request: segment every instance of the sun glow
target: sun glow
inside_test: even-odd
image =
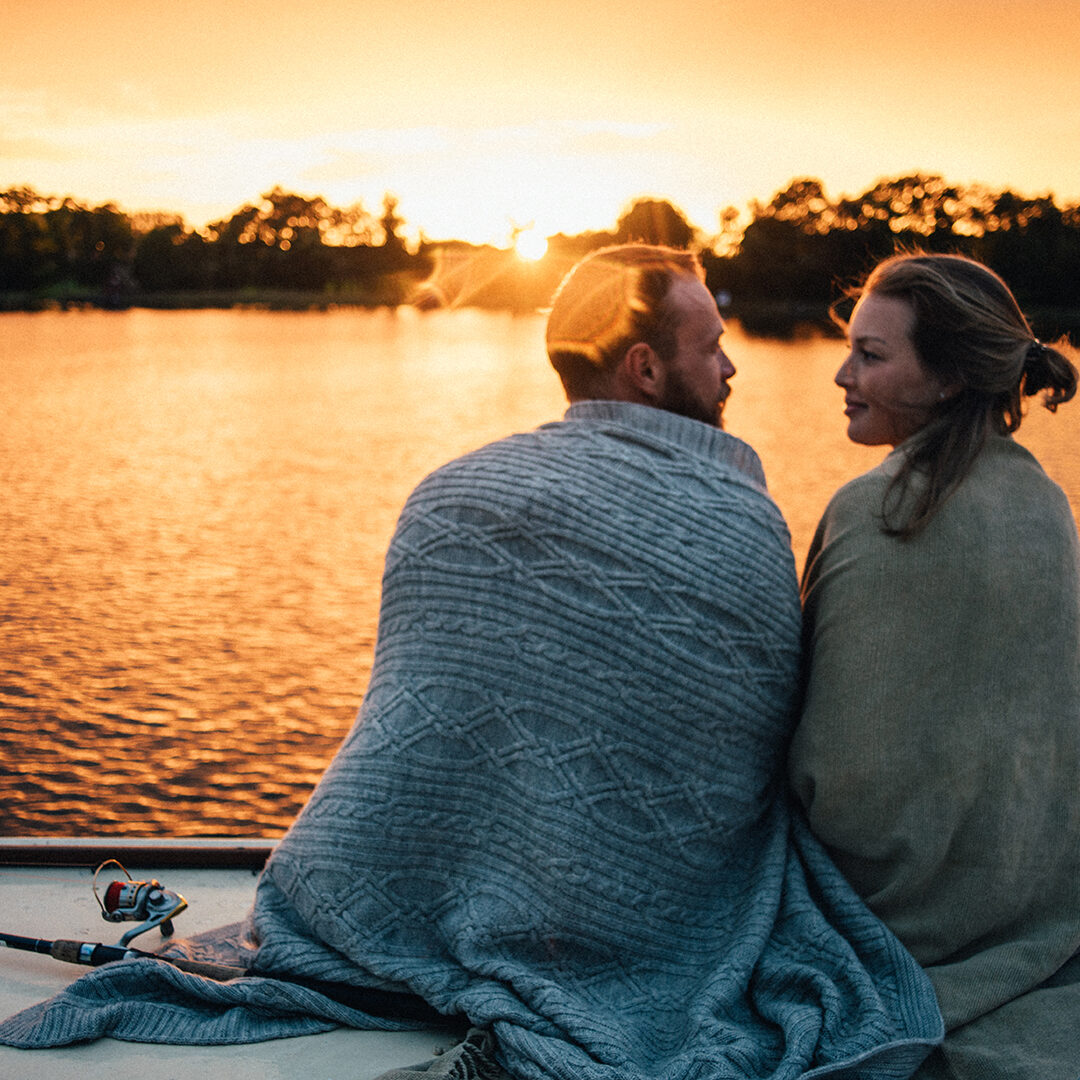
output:
[[[548,245],[547,239],[534,229],[530,228],[519,232],[514,236],[513,243],[516,253],[522,258],[528,261],[535,261],[541,259],[547,253]]]
[[[1074,102],[1080,99],[1080,67],[1058,42],[1076,39],[1076,3],[1068,0],[958,0],[952,7],[975,19],[991,9],[977,53],[940,64],[940,39],[919,29],[937,8],[932,0],[885,6],[858,37],[865,65],[918,78],[924,100],[956,103],[914,123],[882,125],[877,100],[851,99],[847,58],[835,46],[833,26],[860,20],[868,5],[857,0],[736,0],[708,6],[661,0],[650,9],[663,35],[642,35],[635,19],[612,19],[613,4],[561,0],[498,19],[491,0],[420,4],[424,16],[405,20],[394,0],[327,0],[313,22],[295,2],[263,0],[265,21],[295,45],[273,63],[237,45],[250,39],[250,5],[186,0],[179,22],[165,5],[99,0],[36,0],[33,18],[7,18],[0,50],[0,191],[30,187],[45,195],[181,215],[196,229],[231,216],[273,187],[375,212],[386,192],[395,195],[409,242],[461,240],[505,248],[515,215],[551,236],[611,230],[622,210],[639,197],[670,199],[706,237],[716,233],[718,213],[768,199],[795,177],[817,177],[835,197],[866,191],[881,177],[928,174],[1072,202],[1080,196],[1080,147]],[[724,41],[725,62],[718,67],[711,49],[685,50],[690,40]],[[823,116],[844,115],[844,123],[806,124],[808,94]],[[515,247],[523,259],[535,258],[541,240],[525,236]],[[364,63],[341,43],[358,36],[364,43]],[[140,27],[136,51],[117,25]]]

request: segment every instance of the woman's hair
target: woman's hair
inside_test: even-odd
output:
[[[964,479],[991,434],[1007,434],[1018,430],[1023,416],[1023,399],[1043,392],[1045,407],[1052,412],[1075,395],[1078,370],[1063,351],[1064,339],[1052,345],[1043,344],[1034,335],[1013,294],[998,275],[980,263],[962,256],[916,253],[896,255],[875,266],[861,287],[848,291],[852,298],[870,294],[902,300],[915,312],[911,340],[924,367],[945,385],[959,388],[935,407],[928,422],[904,447],[904,460],[885,493],[882,527],[887,534],[907,539],[919,534]],[[926,483],[911,484],[917,472]]]
[[[549,359],[560,377],[571,401],[605,396],[611,372],[632,345],[640,341],[650,345],[661,359],[670,360],[677,350],[677,319],[667,300],[671,287],[680,278],[690,277],[704,281],[704,274],[696,255],[686,250],[635,244],[598,249],[576,265],[563,280],[554,297],[545,335]]]

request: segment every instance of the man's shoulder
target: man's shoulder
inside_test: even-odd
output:
[[[435,484],[464,475],[482,474],[489,469],[523,471],[533,476],[547,470],[590,473],[603,462],[618,458],[631,477],[636,463],[648,462],[649,470],[671,468],[684,473],[688,468],[738,477],[764,490],[765,478],[758,455],[750,445],[732,435],[697,421],[650,407],[608,402],[588,402],[572,406],[563,418],[487,443],[444,464],[425,477],[424,484]]]
[[[542,427],[531,431],[515,433],[479,446],[456,457],[439,466],[424,477],[419,486],[430,486],[467,476],[473,476],[493,470],[504,471],[508,469],[513,470],[516,463],[523,468],[541,452],[545,440],[543,434],[546,428]]]
[[[749,444],[719,428],[689,417],[650,406],[626,402],[589,401],[573,404],[564,418],[568,429],[590,434],[599,441],[607,440],[653,452],[660,457],[699,462],[705,468],[720,469],[743,475],[749,481],[764,488],[765,480],[760,458]]]
[[[691,432],[670,434],[666,425],[626,423],[621,417],[570,417],[482,445],[436,469],[418,484],[407,502],[404,518],[433,514],[439,518],[488,519],[492,514],[505,521],[518,518],[529,524],[574,520],[583,530],[597,526],[599,519],[622,522],[620,527],[641,536],[659,528],[714,538],[757,528],[788,539],[781,513],[767,491],[757,457],[745,442],[687,419]]]

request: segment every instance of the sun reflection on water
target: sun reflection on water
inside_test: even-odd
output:
[[[465,310],[325,313],[151,312],[5,315],[0,354],[5,373],[5,424],[0,426],[0,552],[3,557],[0,689],[0,826],[8,836],[121,831],[130,835],[279,835],[293,819],[352,723],[371,668],[383,557],[398,511],[411,488],[433,467],[490,440],[559,417],[566,403],[543,355],[543,317]],[[726,416],[728,430],[753,442],[764,462],[772,491],[788,519],[800,564],[821,509],[837,485],[880,460],[882,451],[853,447],[845,441],[840,392],[831,383],[842,349],[821,337],[787,343],[748,338],[733,324],[725,343],[739,370]],[[1078,505],[1077,417],[1066,406],[1056,418],[1033,415],[1021,433]]]

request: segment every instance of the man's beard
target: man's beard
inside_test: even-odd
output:
[[[694,394],[680,373],[669,370],[663,395],[657,402],[657,407],[676,414],[700,421],[718,428],[723,429],[723,409],[730,390],[723,400],[710,405]]]

